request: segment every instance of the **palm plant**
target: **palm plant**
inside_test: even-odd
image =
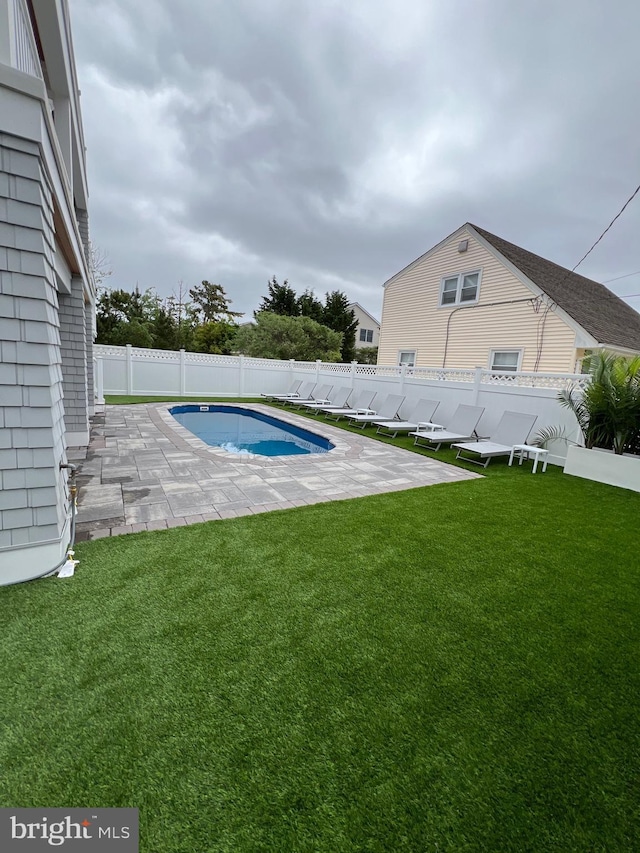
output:
[[[559,402],[574,413],[584,437],[586,448],[600,447],[613,450],[617,454],[640,451],[640,357],[629,359],[607,352],[601,352],[590,357],[589,367],[592,380],[584,391],[579,392],[573,387],[561,391],[558,396]]]

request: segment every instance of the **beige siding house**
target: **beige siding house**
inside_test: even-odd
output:
[[[640,353],[640,315],[601,284],[591,281],[468,223],[385,282],[378,362],[383,365],[408,364],[417,366],[467,368],[480,367],[510,371],[575,372],[586,350],[604,348],[626,353]]]
[[[352,302],[348,307],[353,311],[358,324],[356,331],[356,336],[355,345],[356,349],[367,347],[376,347],[379,345],[380,323],[365,309],[358,302]]]

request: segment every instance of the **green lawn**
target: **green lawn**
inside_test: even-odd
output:
[[[0,806],[138,806],[141,814],[141,849],[144,853],[408,851],[630,851],[640,848],[639,779],[640,595],[637,527],[640,495],[564,476],[556,468],[537,476],[497,464],[492,476],[479,480],[80,544],[77,576],[0,589]]]

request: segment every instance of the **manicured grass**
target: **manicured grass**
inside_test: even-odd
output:
[[[640,596],[637,526],[640,495],[568,477],[550,469],[544,476],[516,472],[466,482],[81,544],[77,577],[0,589],[0,649],[0,806],[139,806],[142,852],[290,851],[628,851],[640,848],[639,794]]]

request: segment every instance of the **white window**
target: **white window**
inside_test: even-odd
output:
[[[373,341],[373,330],[365,329],[360,329],[359,338],[361,342],[365,342],[372,343]]]
[[[515,350],[492,350],[490,358],[490,369],[496,371],[503,371],[516,372],[520,370],[522,358],[522,349]]]
[[[449,306],[462,305],[477,302],[479,291],[481,272],[476,271],[447,276],[442,280],[441,287],[440,306]]]
[[[399,366],[405,365],[408,367],[415,367],[416,350],[406,351],[400,351],[398,357],[398,362]]]

